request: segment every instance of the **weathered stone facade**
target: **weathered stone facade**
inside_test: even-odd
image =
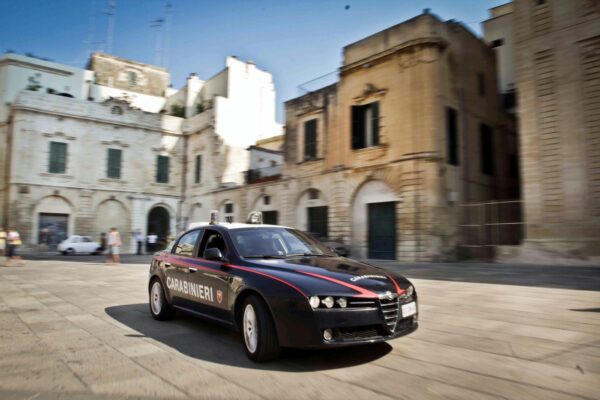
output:
[[[393,249],[387,249],[385,256],[408,261],[445,260],[457,257],[458,231],[460,216],[459,203],[514,198],[518,196],[518,179],[509,175],[509,158],[517,152],[513,120],[501,110],[496,94],[496,78],[493,51],[459,23],[441,21],[433,15],[424,14],[345,47],[339,82],[335,84],[286,102],[285,161],[282,180],[215,192],[215,205],[231,201],[237,204],[236,219],[242,219],[254,207],[262,207],[261,199],[268,195],[270,209],[279,211],[279,223],[307,230],[312,228],[308,208],[327,207],[327,232],[329,237],[350,245],[354,256],[372,257],[378,253],[369,238],[377,232],[369,230],[370,218],[378,218],[373,206],[393,203],[394,210],[386,213],[396,220],[387,238],[394,238]],[[377,142],[362,148],[353,148],[353,107],[378,103]],[[458,163],[449,164],[446,107],[455,109],[458,116]],[[492,173],[482,173],[480,127],[483,122],[492,129]],[[306,150],[307,128],[316,132],[310,139],[310,149]]]
[[[518,0],[514,2],[513,18],[516,58],[524,206],[526,227],[526,239],[521,249],[508,249],[503,258],[528,262],[585,263],[600,261],[600,119],[600,21],[600,7],[597,1],[553,1],[537,2]]]

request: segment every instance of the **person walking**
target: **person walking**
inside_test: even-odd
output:
[[[153,253],[156,251],[156,247],[158,238],[158,236],[152,232],[150,232],[150,233],[147,237],[147,250],[152,253]]]
[[[12,260],[16,261],[20,266],[24,265],[24,263],[21,258],[21,257],[17,255],[17,249],[22,243],[19,233],[13,228],[11,226],[8,230],[6,239],[7,243],[7,249],[5,266],[9,267]]]
[[[117,229],[114,226],[108,236],[108,244],[110,251],[111,256],[112,254],[112,261],[115,265],[120,263],[120,248],[122,244],[120,235]]]
[[[142,248],[144,240],[144,235],[140,229],[137,229],[134,233],[134,238],[136,242],[137,246],[137,250],[136,254],[138,255],[142,255]]]
[[[105,262],[108,263],[109,261],[110,253],[108,247],[107,236],[105,232],[101,232],[100,237],[100,246],[98,250],[99,253],[104,255],[105,257]]]
[[[6,249],[6,244],[7,234],[3,227],[0,227],[0,255],[5,255]]]
[[[40,230],[39,237],[39,242],[38,253],[45,253],[48,251],[48,247],[50,238],[50,233],[49,229],[45,228],[44,228]]]

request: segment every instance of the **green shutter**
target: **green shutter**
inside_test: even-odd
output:
[[[202,156],[200,155],[196,155],[195,162],[195,183],[200,183],[201,181],[201,174]]]
[[[48,171],[51,173],[59,173],[63,174],[66,173],[66,165],[67,147],[67,143],[55,142],[50,142],[49,165]]]
[[[157,158],[156,182],[161,183],[169,183],[169,157],[160,155]]]
[[[375,146],[379,145],[379,102],[375,102],[370,104],[371,110],[371,116],[372,138],[372,145]]]
[[[315,119],[304,122],[304,158],[307,160],[313,159],[317,157],[317,120]]]
[[[120,179],[121,175],[121,169],[122,151],[119,149],[108,149],[107,168],[107,178]]]
[[[365,110],[364,106],[351,106],[352,140],[352,149],[360,149],[365,147]]]

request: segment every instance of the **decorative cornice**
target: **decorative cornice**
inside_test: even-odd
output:
[[[399,52],[403,52],[415,47],[436,47],[440,49],[446,48],[448,44],[443,38],[435,36],[433,37],[425,37],[412,40],[392,47],[388,49],[343,66],[340,69],[340,73],[344,74],[358,68],[371,66],[372,64],[380,62],[383,59]]]
[[[361,102],[371,97],[381,97],[385,95],[388,91],[388,89],[383,88],[378,88],[374,85],[370,83],[366,83],[362,93],[358,96],[354,97],[355,102]]]
[[[67,135],[64,132],[58,131],[54,133],[42,133],[42,136],[52,138],[57,138],[67,140],[76,140],[76,137]]]
[[[129,144],[126,143],[119,140],[113,140],[111,141],[104,141],[100,142],[104,145],[107,145],[112,146],[112,145],[121,147],[125,148],[129,147]]]

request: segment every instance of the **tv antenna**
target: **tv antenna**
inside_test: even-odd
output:
[[[106,40],[105,52],[110,54],[112,50],[112,46],[114,31],[115,18],[116,4],[116,0],[109,0],[108,5],[108,9],[104,12],[108,17],[107,37]]]

